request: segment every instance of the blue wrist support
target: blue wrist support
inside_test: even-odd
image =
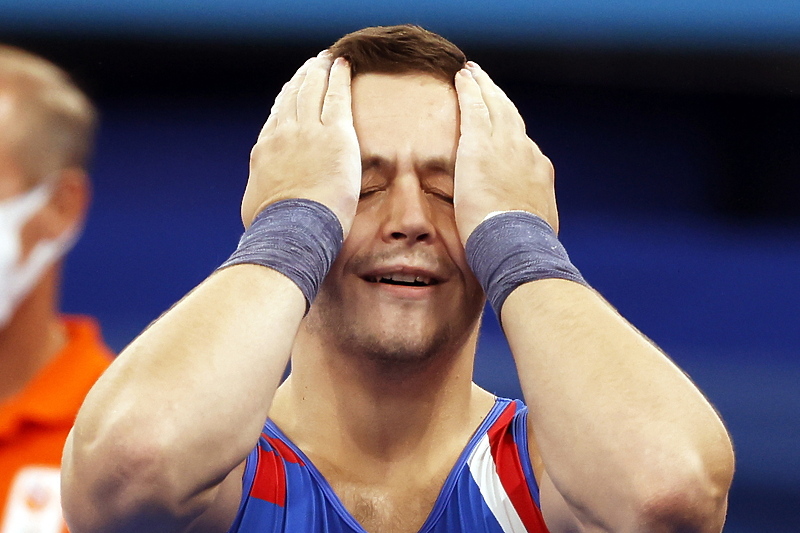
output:
[[[276,202],[268,206],[259,213],[242,236],[235,252],[219,268],[240,264],[254,264],[272,268],[289,278],[299,287],[306,299],[308,310],[343,243],[343,230],[337,216],[327,207],[316,201],[304,199],[290,199]]]
[[[520,285],[526,282],[553,278],[565,279],[588,285],[579,271],[570,261],[566,251],[553,230],[542,218],[527,212],[511,211],[495,215],[480,223],[469,237],[465,246],[467,261],[483,288],[499,320],[503,304],[510,293]]]

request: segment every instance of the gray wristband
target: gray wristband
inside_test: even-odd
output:
[[[238,264],[255,264],[274,269],[289,278],[299,287],[306,299],[308,310],[343,243],[343,230],[337,216],[326,206],[318,202],[305,199],[290,199],[273,203],[261,211],[241,237],[237,249],[218,269]]]
[[[469,237],[465,246],[467,261],[483,288],[499,320],[502,306],[509,294],[521,284],[531,281],[554,278],[565,279],[588,285],[578,270],[570,261],[566,251],[553,230],[542,218],[527,212],[513,211],[495,215],[480,223]]]

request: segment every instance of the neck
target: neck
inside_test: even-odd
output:
[[[0,402],[23,390],[25,386],[43,367],[47,365],[63,346],[66,340],[65,333],[59,319],[57,308],[57,288],[58,284],[56,267],[45,274],[37,285],[19,306],[9,322],[0,332]]]
[[[324,447],[328,451],[321,454],[339,456],[349,450],[357,450],[360,455],[384,461],[400,460],[455,437],[460,447],[492,405],[494,397],[472,384],[472,370],[477,338],[477,326],[463,345],[424,362],[412,365],[381,362],[331,349],[331,344],[303,330],[296,339],[292,363],[292,373],[276,395],[271,414],[272,419],[304,450]]]

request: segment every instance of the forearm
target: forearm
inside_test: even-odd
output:
[[[592,290],[572,281],[553,279],[524,284],[510,294],[502,310],[503,325],[516,361],[525,398],[530,407],[531,424],[548,474],[564,498],[588,520],[605,525],[648,517],[624,514],[625,507],[647,513],[669,512],[659,506],[674,505],[685,512],[709,515],[722,513],[732,470],[733,457],[729,438],[717,414],[689,379],[675,365]],[[691,523],[713,524],[715,520],[709,516]],[[625,527],[640,527],[629,523]]]
[[[287,363],[293,341],[305,308],[305,300],[295,284],[273,270],[253,265],[237,265],[217,272],[153,324],[124,351],[90,392],[79,414],[64,458],[65,504],[97,506],[113,516],[115,504],[122,510],[151,498],[164,498],[163,504],[179,514],[182,506],[191,515],[208,492],[242,461],[255,444],[269,409],[271,400]]]

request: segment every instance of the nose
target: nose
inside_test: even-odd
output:
[[[434,225],[431,206],[415,175],[410,174],[402,176],[396,176],[387,194],[387,205],[382,206],[386,209],[383,230],[383,238],[387,241],[404,241],[409,245],[419,242],[432,242],[436,237],[436,229]]]

